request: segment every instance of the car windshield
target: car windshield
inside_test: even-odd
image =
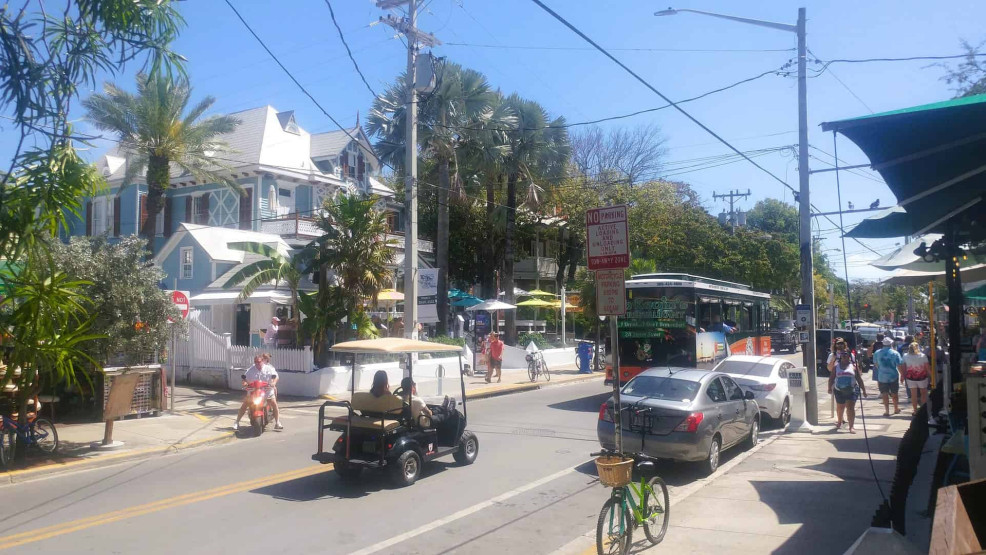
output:
[[[714,369],[716,371],[738,376],[765,377],[770,377],[773,367],[773,363],[766,363],[746,361],[731,360],[727,359]]]
[[[776,329],[787,329],[795,327],[793,320],[776,320],[771,324],[771,328]]]
[[[694,399],[700,387],[698,382],[661,376],[654,376],[640,375],[631,380],[623,389],[622,394],[665,400],[690,401]]]

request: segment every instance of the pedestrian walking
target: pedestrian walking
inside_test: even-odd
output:
[[[866,395],[865,387],[860,372],[852,360],[850,352],[845,349],[838,352],[834,367],[834,371],[830,372],[828,391],[836,398],[837,416],[836,430],[840,429],[844,423],[848,423],[849,432],[854,434],[855,408],[855,403],[858,398],[859,391]]]
[[[502,360],[504,344],[499,338],[497,332],[490,333],[489,352],[489,370],[486,376],[486,382],[490,383],[495,369],[497,381],[499,384],[501,380],[502,364]]]
[[[919,407],[927,402],[930,371],[930,364],[928,358],[921,352],[919,344],[913,341],[908,348],[908,352],[903,356],[901,369],[903,370],[902,382],[906,382],[906,386],[911,393],[912,410],[916,413]]]
[[[900,413],[898,396],[900,375],[898,369],[902,362],[902,358],[898,352],[893,349],[893,340],[889,337],[885,337],[883,341],[884,347],[874,354],[875,372],[883,404],[885,408],[884,416],[890,416],[889,409],[889,403],[892,398],[895,415]]]
[[[264,336],[264,343],[267,348],[275,348],[277,343],[277,338],[279,327],[279,320],[276,316],[272,317],[270,326],[267,329]]]

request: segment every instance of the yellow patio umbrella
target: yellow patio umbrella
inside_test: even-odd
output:
[[[545,308],[556,307],[552,302],[534,298],[520,302],[515,305],[518,306],[523,306],[539,308]]]
[[[399,302],[404,300],[404,294],[393,289],[385,289],[380,291],[377,298],[378,302]]]
[[[556,294],[538,289],[534,289],[536,290],[529,291],[527,294],[531,296],[546,296],[553,297],[557,296]]]

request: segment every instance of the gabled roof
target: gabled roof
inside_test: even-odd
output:
[[[179,243],[188,235],[206,252],[212,261],[228,262],[242,264],[249,254],[243,251],[229,248],[229,243],[240,242],[256,242],[265,244],[275,248],[284,256],[289,256],[290,248],[286,242],[277,235],[244,230],[199,225],[187,223],[183,223],[167,242],[155,258],[154,263],[160,266]]]

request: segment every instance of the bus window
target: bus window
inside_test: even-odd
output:
[[[721,298],[703,296],[698,299],[697,308],[697,325],[704,331],[711,331],[714,324],[723,321],[723,307]]]

